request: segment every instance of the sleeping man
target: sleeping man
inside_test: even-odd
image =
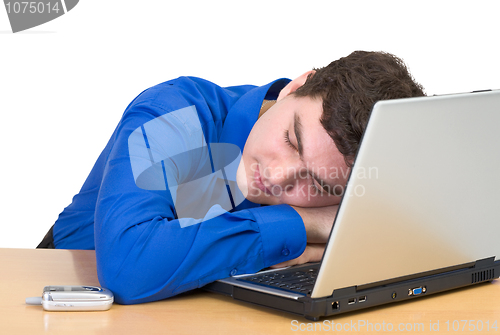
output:
[[[130,304],[159,300],[199,287],[216,280],[239,274],[255,272],[270,266],[279,267],[321,260],[344,188],[374,103],[381,100],[424,95],[422,87],[415,82],[400,59],[388,53],[357,51],[322,68],[309,71],[294,80],[280,79],[259,87],[250,85],[221,87],[200,78],[182,77],[148,88],[131,102],[80,191],[64,210],[39,247],[96,250],[98,276],[101,285],[114,292],[117,303]]]

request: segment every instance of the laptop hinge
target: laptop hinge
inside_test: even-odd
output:
[[[495,256],[494,256],[479,260],[475,262],[471,262],[453,266],[419,273],[395,278],[377,282],[356,286],[356,290],[357,292],[375,287],[386,286],[391,284],[429,276],[437,275],[445,273],[449,273],[453,271],[457,271],[469,268],[479,268],[489,266],[493,266],[495,261]]]

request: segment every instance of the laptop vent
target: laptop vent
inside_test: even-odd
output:
[[[484,281],[486,281],[494,279],[494,269],[490,269],[488,270],[481,271],[473,273],[472,274],[472,280],[471,282],[472,284]]]

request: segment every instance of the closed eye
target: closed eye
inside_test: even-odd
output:
[[[298,149],[291,143],[289,135],[289,131],[287,130],[285,130],[284,135],[284,139],[288,146],[292,148],[293,149],[298,152]]]

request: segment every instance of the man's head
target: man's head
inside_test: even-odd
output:
[[[263,204],[278,204],[283,203],[303,207],[318,207],[338,204],[345,187],[349,171],[358,148],[374,103],[379,100],[418,96],[424,95],[421,86],[414,82],[403,62],[391,54],[359,51],[331,63],[326,67],[307,72],[289,83],[281,92],[276,104],[267,111],[254,125],[245,145],[237,176],[238,186],[250,201]]]
[[[320,98],[323,103],[323,113],[321,119],[321,124],[334,141],[337,147],[344,157],[348,165],[352,165],[353,160],[357,152],[373,106],[376,101],[410,97],[425,96],[422,86],[414,81],[403,61],[395,56],[387,53],[375,52],[355,51],[348,56],[332,62],[327,66],[317,70],[309,76],[306,82],[291,93],[298,97]]]

